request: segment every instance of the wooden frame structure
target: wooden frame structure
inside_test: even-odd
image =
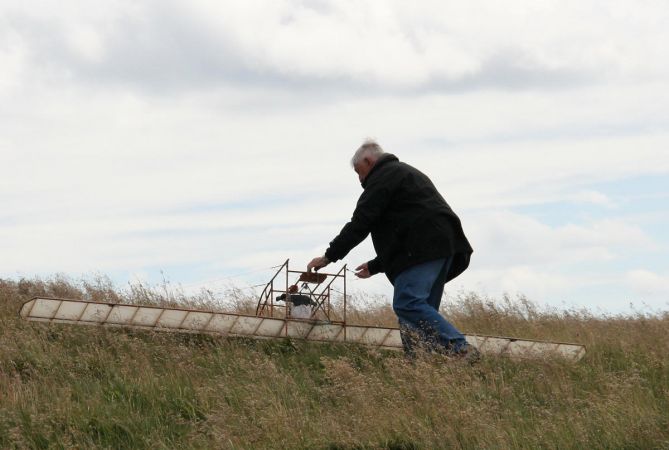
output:
[[[291,305],[289,300],[280,304],[276,302],[275,294],[283,294],[288,297],[292,294],[299,293],[307,296],[313,300],[312,314],[307,320],[319,320],[328,323],[346,325],[347,292],[346,281],[346,272],[348,266],[344,265],[337,273],[317,272],[313,273],[291,270],[289,266],[290,259],[287,259],[280,267],[264,288],[259,297],[256,309],[256,316],[299,320],[291,316]],[[342,302],[336,305],[332,300],[332,292],[339,292],[342,296]],[[342,287],[341,291],[335,289],[335,283],[341,283]],[[296,292],[291,291],[290,287],[296,287]],[[301,284],[301,289],[297,286]]]

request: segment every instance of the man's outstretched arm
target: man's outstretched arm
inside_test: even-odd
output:
[[[381,183],[377,181],[367,187],[359,199],[352,217],[351,221],[346,224],[341,231],[330,243],[325,255],[314,258],[307,266],[307,271],[317,270],[344,257],[356,246],[366,238],[370,231],[372,225],[376,220],[385,210],[392,196],[390,186],[385,183]]]

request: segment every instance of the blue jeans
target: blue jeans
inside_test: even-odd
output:
[[[410,356],[414,356],[414,348],[416,344],[425,346],[427,350],[433,350],[446,353],[456,353],[464,349],[467,344],[464,335],[442,316],[438,313],[446,279],[454,257],[450,257],[416,265],[401,272],[394,280],[394,287],[393,308],[398,318],[405,353]]]

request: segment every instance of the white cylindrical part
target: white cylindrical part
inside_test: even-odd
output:
[[[298,305],[291,308],[290,314],[292,318],[303,319],[307,319],[311,318],[312,312],[313,312],[311,306],[307,305]]]

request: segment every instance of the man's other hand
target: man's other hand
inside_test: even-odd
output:
[[[311,272],[313,268],[317,272],[320,268],[324,267],[330,263],[330,262],[327,257],[323,256],[322,256],[312,259],[312,261],[308,263],[307,268],[307,272]]]
[[[371,275],[369,271],[368,264],[369,263],[364,263],[354,269],[356,270],[355,274],[358,278],[365,279],[370,277]]]

